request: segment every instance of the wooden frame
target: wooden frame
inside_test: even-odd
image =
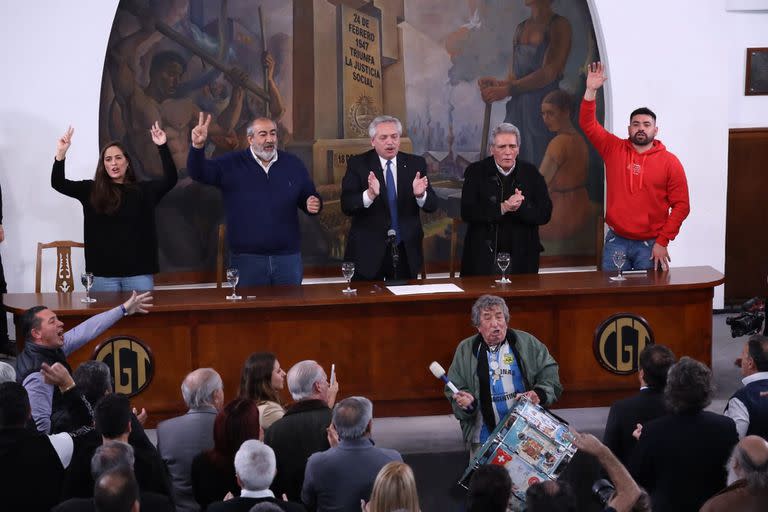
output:
[[[745,83],[745,95],[749,96],[756,95],[768,95],[768,48],[763,47],[761,48],[747,48],[746,72]]]

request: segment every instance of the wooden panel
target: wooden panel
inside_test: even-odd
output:
[[[749,297],[766,295],[766,276],[768,276],[768,240],[761,234],[768,222],[768,209],[765,205],[765,197],[768,190],[768,174],[765,169],[765,165],[768,160],[768,128],[756,128],[752,129],[731,129],[729,134],[728,179],[726,222],[726,234],[725,281],[724,296],[726,304],[740,304]]]

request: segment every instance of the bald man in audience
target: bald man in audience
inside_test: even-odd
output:
[[[736,476],[737,480],[708,500],[701,508],[701,512],[726,512],[759,511],[768,510],[768,442],[759,436],[749,435],[740,440],[734,449],[728,464],[729,470]]]
[[[96,512],[139,512],[140,508],[138,485],[132,471],[128,468],[123,466],[109,471],[102,475],[96,483],[94,491],[94,502]]]
[[[758,435],[768,440],[768,400],[764,397],[768,389],[768,337],[754,334],[743,346],[740,358],[736,360],[736,364],[741,370],[743,387],[736,391],[729,400],[723,413],[734,420],[740,438],[749,435]]]

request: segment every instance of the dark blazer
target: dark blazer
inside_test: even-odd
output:
[[[176,512],[173,504],[169,497],[150,492],[141,492],[139,499],[141,512]],[[72,498],[61,503],[52,509],[52,512],[96,512],[94,498]]]
[[[299,502],[307,460],[313,453],[330,449],[326,428],[331,424],[331,412],[326,403],[320,400],[302,400],[288,407],[283,417],[266,430],[264,442],[274,450],[277,464],[277,472],[271,488],[276,497],[285,493],[290,501]]]
[[[224,502],[212,503],[207,510],[211,512],[249,512],[252,507],[258,503],[267,502],[275,504],[283,510],[287,512],[306,512],[305,507],[298,503],[294,503],[267,497],[263,498],[247,498],[237,497]]]
[[[603,442],[624,465],[628,464],[630,455],[636,444],[635,438],[631,435],[638,423],[644,425],[648,422],[667,414],[663,398],[663,390],[647,387],[635,395],[618,401],[611,406],[606,424]]]
[[[732,450],[738,441],[738,437],[734,421],[730,418],[706,411],[692,414],[670,414],[649,422],[643,428],[642,434],[630,458],[629,469],[636,481],[648,491],[652,500],[652,511],[657,512],[697,512],[704,502],[726,486],[727,473],[725,467]]]
[[[512,274],[537,273],[539,268],[539,254],[544,250],[540,242],[538,226],[548,223],[553,211],[545,180],[534,165],[518,159],[514,170],[516,183],[525,198],[518,211],[501,214],[501,203],[513,194],[514,190],[502,190],[501,180],[493,156],[467,166],[464,176],[461,203],[461,216],[467,227],[462,258],[461,276],[499,274],[496,259],[499,226],[503,225],[505,230],[511,230],[512,247],[510,265],[507,272]]]
[[[391,218],[387,198],[387,191],[382,166],[375,149],[355,156],[348,160],[346,173],[342,180],[341,203],[342,211],[347,215],[353,217],[347,240],[345,259],[356,264],[355,274],[359,279],[373,280],[379,271],[386,256],[387,242],[387,233],[391,226]],[[426,177],[426,161],[421,157],[399,151],[397,155],[397,188],[398,218],[401,239],[403,243],[410,270],[411,278],[416,277],[422,265],[423,257],[422,245],[423,233],[420,216],[420,209],[412,192],[412,184],[417,172]],[[380,184],[380,194],[367,209],[363,205],[362,193],[368,188],[368,175],[373,170]],[[432,187],[428,185],[426,201],[422,209],[426,212],[432,212],[437,209],[438,199]]]

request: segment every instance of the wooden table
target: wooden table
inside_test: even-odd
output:
[[[155,290],[155,307],[150,315],[125,318],[97,339],[69,357],[73,367],[90,357],[98,343],[113,335],[131,335],[146,342],[155,356],[155,376],[148,388],[132,399],[135,406],[146,407],[155,421],[185,411],[179,388],[184,375],[196,367],[213,367],[223,376],[226,399],[236,396],[241,366],[245,358],[254,351],[274,351],[285,370],[301,359],[315,359],[329,371],[331,363],[335,363],[342,396],[363,395],[375,400],[377,417],[448,413],[450,408],[442,393],[442,386],[427,369],[433,359],[448,368],[458,341],[477,332],[470,323],[471,304],[484,292],[506,297],[511,313],[510,326],[530,332],[546,344],[560,365],[560,377],[565,389],[557,407],[602,406],[637,389],[637,375],[616,375],[604,369],[596,360],[592,347],[595,331],[602,322],[616,312],[630,312],[647,319],[657,342],[670,346],[678,356],[688,355],[711,365],[712,313],[713,288],[723,282],[724,276],[710,267],[692,267],[630,277],[624,282],[609,281],[610,273],[578,272],[514,276],[510,285],[497,285],[491,277],[431,280],[427,283],[454,282],[464,292],[396,297],[379,283],[357,283],[357,295],[343,296],[341,283],[237,290],[246,298],[234,303],[225,299],[228,289]],[[120,303],[128,296],[115,293],[93,293],[98,302],[89,306],[80,302],[83,293],[63,294],[5,294],[5,309],[17,315],[37,303],[55,310],[68,329],[94,314]]]

